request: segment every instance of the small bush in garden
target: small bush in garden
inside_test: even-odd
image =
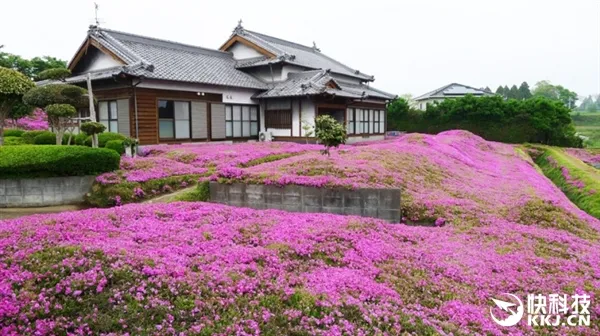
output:
[[[332,117],[328,115],[320,115],[315,120],[315,134],[321,144],[325,145],[325,149],[321,152],[324,154],[330,155],[330,147],[336,147],[336,148],[340,145],[345,143],[347,138],[346,132],[346,128]]]
[[[107,142],[113,140],[125,140],[127,137],[121,134],[117,133],[109,132],[104,132],[106,133],[102,133],[98,134],[98,147],[102,148],[105,147]],[[92,138],[90,135],[85,141],[85,145],[89,147],[93,146],[92,145]]]
[[[22,134],[21,138],[22,138],[24,143],[27,144],[34,144],[34,141],[35,137],[41,134],[52,133],[52,132],[45,130],[35,130],[31,131],[28,131]]]
[[[115,170],[119,168],[120,157],[115,151],[107,149],[96,149],[74,146],[50,146],[24,145],[22,146],[8,146],[0,148],[0,174],[3,178],[32,177],[72,176],[95,175],[106,172]]]
[[[35,86],[31,79],[16,70],[0,67],[0,146],[3,142],[3,133],[5,120],[11,118],[16,117],[15,113],[20,114],[21,108],[14,108],[16,107],[23,106],[22,100],[22,96]]]
[[[53,133],[49,131],[44,131],[44,132],[38,135],[34,138],[34,140],[33,144],[40,145],[56,145],[56,135]]]
[[[40,72],[37,79],[40,80],[61,80],[66,78],[70,76],[71,75],[71,71],[69,69],[65,68],[51,68]]]
[[[20,145],[24,144],[23,140],[21,137],[11,136],[5,136],[4,139],[4,145],[9,146],[13,146]]]
[[[124,142],[123,140],[111,140],[107,142],[106,143],[105,148],[114,150],[121,155],[125,153]]]
[[[7,137],[21,137],[25,132],[24,130],[16,129],[9,129],[4,131],[4,136]]]
[[[88,137],[87,133],[81,132],[75,136],[74,139],[74,144],[77,145],[81,146],[85,146],[85,141]]]
[[[48,120],[50,124],[56,133],[56,144],[61,146],[63,138],[65,132],[71,123],[71,118],[77,114],[77,111],[75,107],[69,104],[51,104],[46,107],[46,111],[48,116]]]
[[[107,127],[103,124],[98,122],[87,122],[83,124],[82,124],[80,128],[86,134],[90,136],[91,140],[91,147],[99,147],[98,142],[97,134],[99,134],[105,131]]]

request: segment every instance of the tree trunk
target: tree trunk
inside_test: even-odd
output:
[[[64,131],[57,131],[56,134],[56,144],[58,145],[62,145],[62,141],[64,133]]]
[[[98,148],[98,136],[97,134],[93,134],[92,137],[92,147],[94,148]]]
[[[0,146],[3,146],[4,142],[4,132],[3,121],[4,120],[0,121]]]

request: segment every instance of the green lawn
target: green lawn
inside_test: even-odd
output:
[[[600,148],[600,112],[575,112],[571,114],[578,133],[588,138],[585,142],[586,147],[595,148]]]

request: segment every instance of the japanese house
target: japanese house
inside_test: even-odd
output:
[[[468,94],[477,97],[494,95],[495,94],[484,89],[479,89],[465,85],[456,83],[451,83],[435,90],[431,91],[413,99],[417,108],[421,110],[426,110],[427,104],[431,104],[442,101],[449,98],[458,98],[466,96]]]
[[[104,123],[109,131],[121,133],[139,139],[140,144],[175,143],[209,141],[236,141],[257,140],[306,141],[306,134],[303,125],[313,125],[315,116],[327,113],[348,126],[349,142],[382,139],[386,128],[385,104],[396,96],[373,88],[374,77],[351,68],[325,55],[315,46],[310,47],[247,30],[238,24],[231,36],[218,50],[210,49],[91,26],[85,39],[68,65],[73,75],[65,82],[85,86],[88,73],[92,80],[93,92],[98,102],[96,109],[98,121]]]

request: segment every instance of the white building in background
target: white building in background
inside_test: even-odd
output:
[[[494,95],[495,94],[484,89],[479,89],[465,85],[456,83],[452,83],[417,97],[413,99],[417,108],[421,110],[426,110],[427,104],[432,104],[435,102],[440,102],[446,99],[451,98],[458,98],[466,96],[468,94],[475,96],[475,97],[488,96]]]

